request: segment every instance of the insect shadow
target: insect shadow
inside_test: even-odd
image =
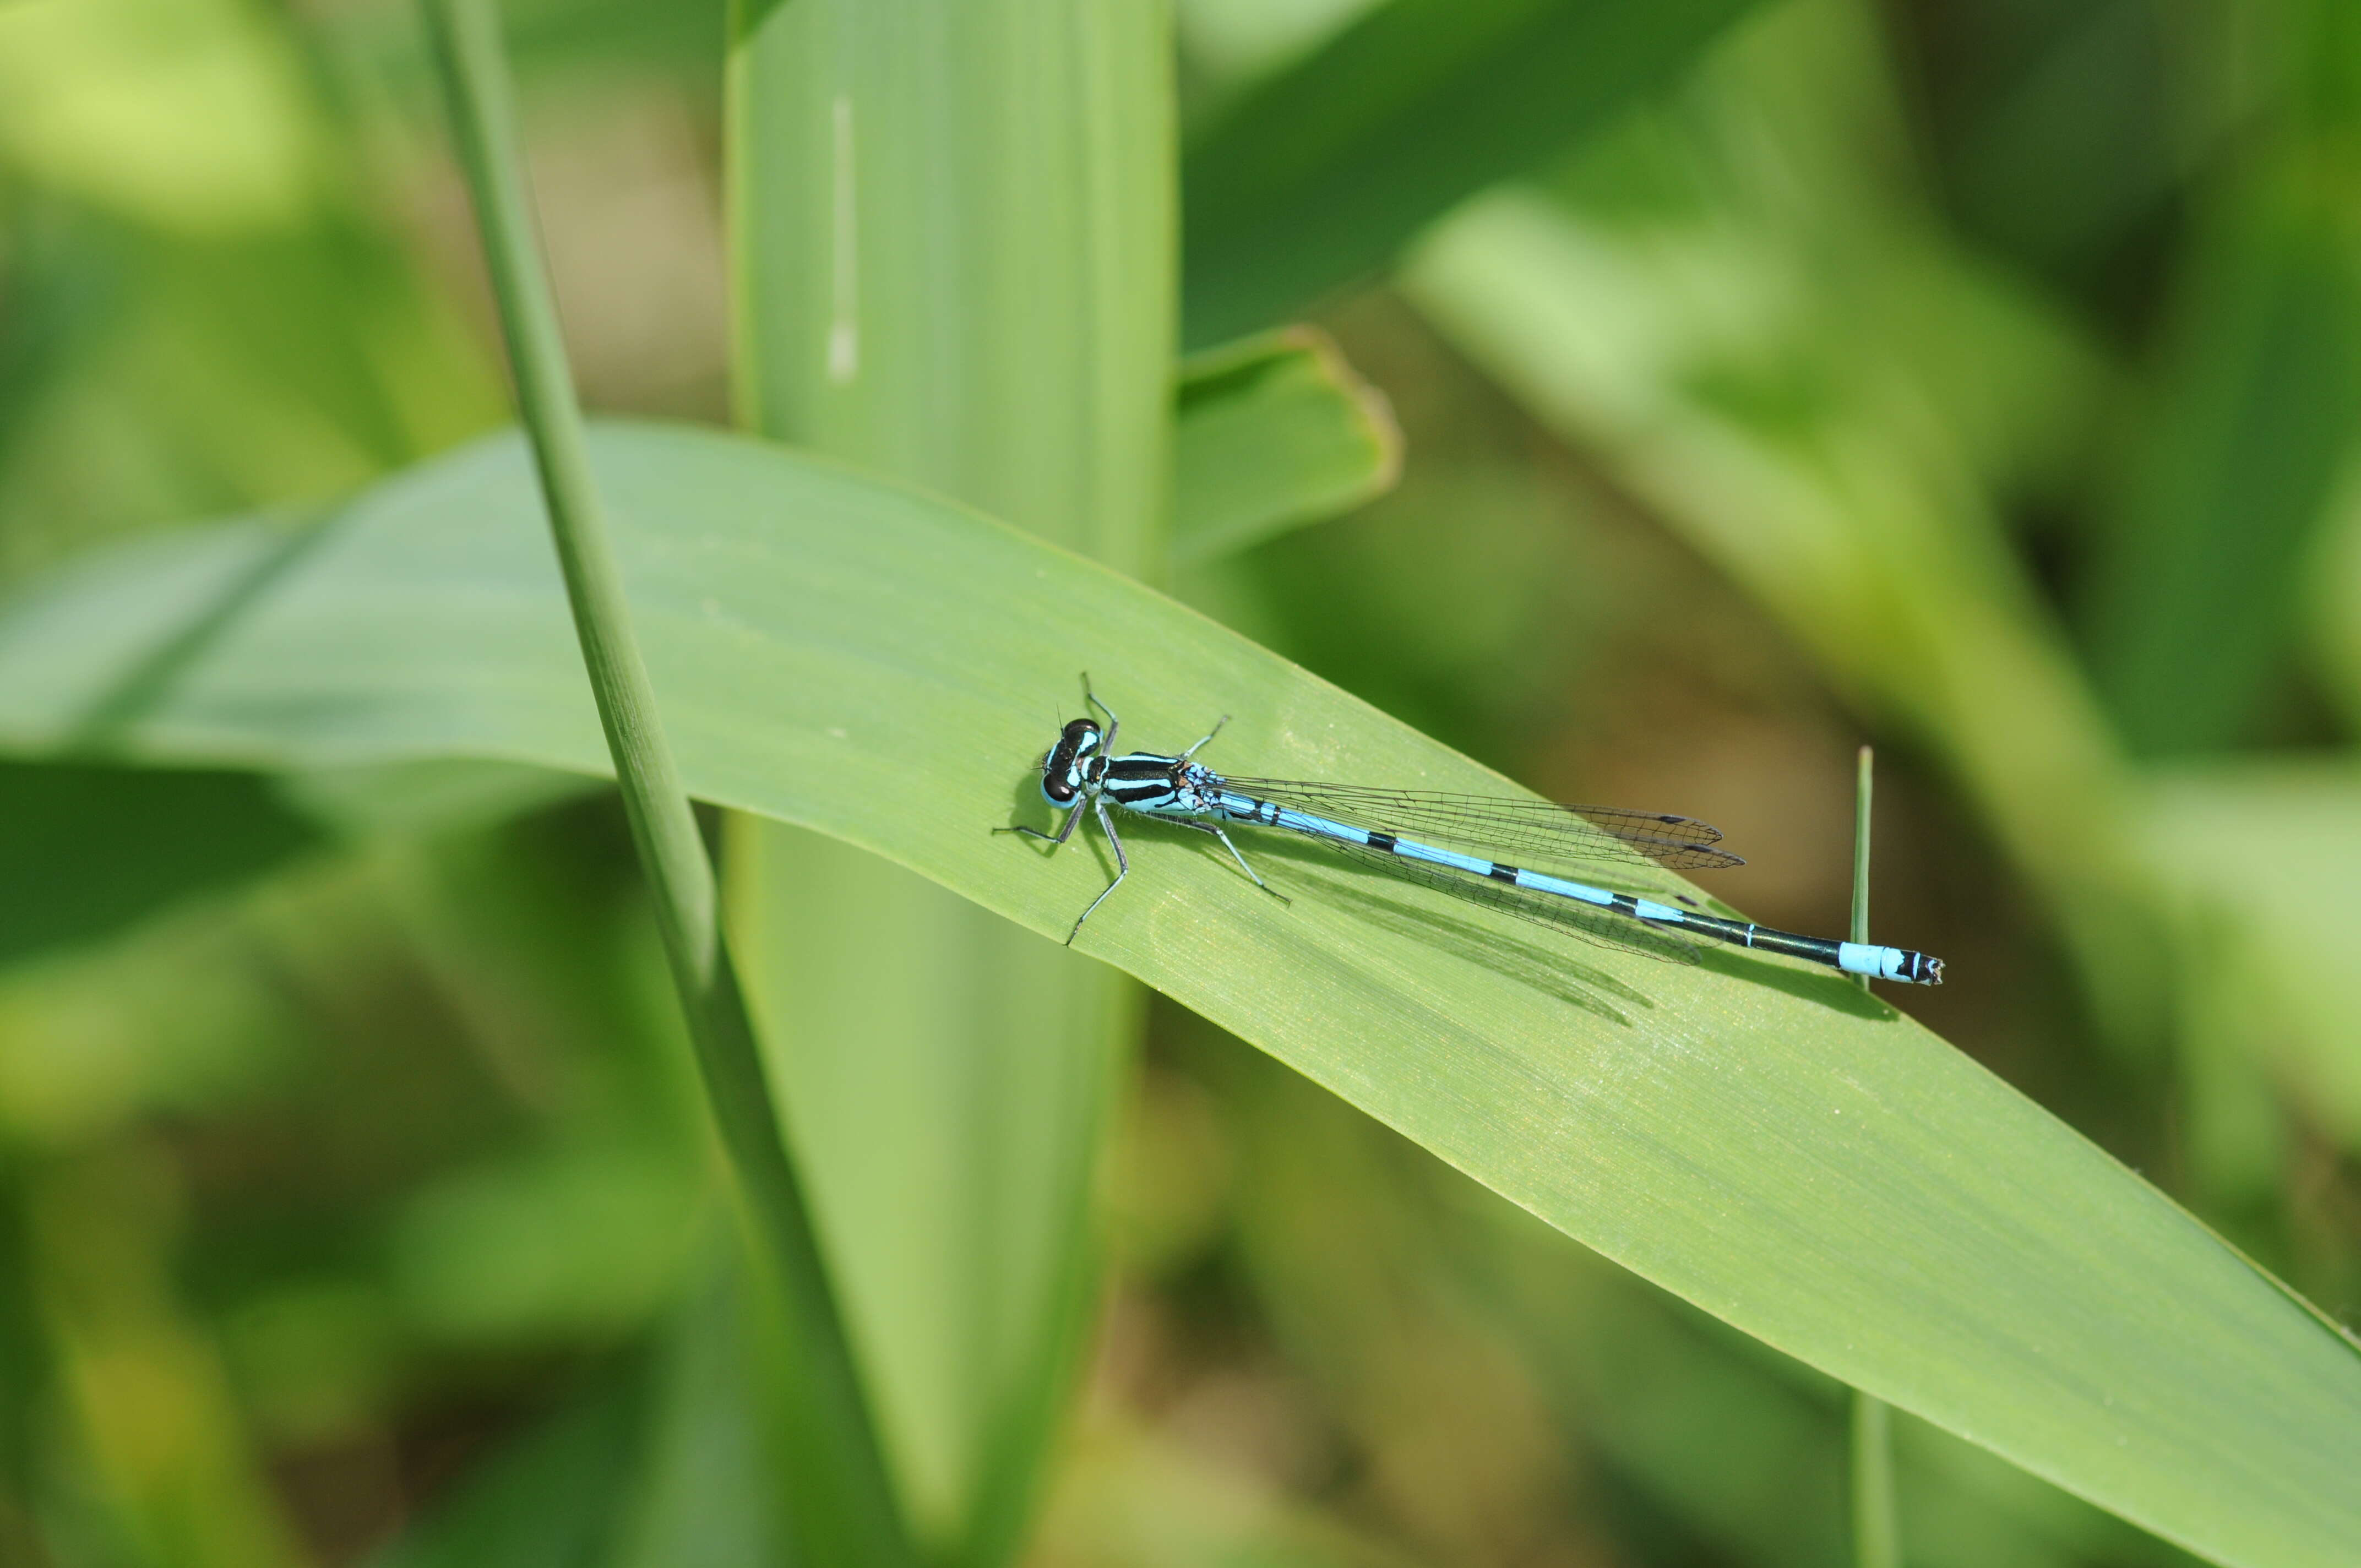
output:
[[[1881,1021],[1898,1021],[1904,1014],[1843,973],[1799,969],[1746,952],[1741,948],[1718,945],[1701,951],[1698,961],[1701,968],[1749,983],[1760,984],[1849,1015]]]
[[[1356,917],[1382,930],[1404,935],[1617,1025],[1631,1028],[1633,1021],[1620,1004],[1652,1009],[1656,1002],[1644,992],[1600,968],[1569,956],[1561,948],[1542,946],[1399,896],[1399,892],[1425,885],[1412,880],[1387,875],[1379,868],[1340,860],[1312,844],[1262,838],[1243,846],[1257,861],[1284,861],[1290,868],[1287,880],[1300,879],[1318,888],[1310,897],[1353,913]],[[1566,936],[1587,941],[1579,932],[1567,931]]]

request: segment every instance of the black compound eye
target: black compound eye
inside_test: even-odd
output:
[[[1042,792],[1046,799],[1057,806],[1071,804],[1081,792],[1084,770],[1080,759],[1087,752],[1094,751],[1100,740],[1099,728],[1090,719],[1077,719],[1064,726],[1058,741],[1042,762]]]

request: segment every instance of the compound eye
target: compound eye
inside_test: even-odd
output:
[[[1059,740],[1043,761],[1042,794],[1052,805],[1071,805],[1082,789],[1084,772],[1081,758],[1096,751],[1102,734],[1095,723],[1086,718],[1071,721],[1063,727]]]

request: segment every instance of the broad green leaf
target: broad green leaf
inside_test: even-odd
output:
[[[1670,0],[1637,6],[1596,0],[1389,0],[1294,65],[1257,83],[1189,147],[1184,162],[1183,317],[1186,341],[1207,345],[1273,324],[1325,292],[1374,273],[1419,229],[1474,191],[1533,165],[1677,74],[1717,31],[1749,7],[1750,0]]]
[[[1243,847],[1294,899],[1281,906],[1187,837],[1144,825],[1130,833],[1135,875],[1076,943],[1304,1072],[1567,1234],[1768,1343],[2221,1562],[2299,1567],[2345,1562],[2361,1525],[2350,1460],[2361,1440],[2361,1360],[2354,1345],[2140,1179],[1960,1055],[1839,978],[1730,950],[1687,968],[1537,938],[1530,929],[1259,837]],[[898,861],[1055,942],[1108,873],[1093,839],[1052,856],[990,828],[1044,818],[1029,773],[1084,663],[1137,744],[1184,742],[1224,709],[1236,717],[1207,758],[1255,772],[1499,792],[1505,781],[1146,588],[944,502],[765,446],[688,430],[605,425],[594,444],[656,685],[690,784],[706,799],[823,831]],[[472,448],[359,498],[295,553],[266,526],[241,523],[160,537],[50,579],[0,614],[0,743],[38,754],[111,711],[126,755],[280,768],[475,754],[595,774],[605,762],[522,447],[506,439]]]
[[[1119,569],[1145,575],[1161,567],[1171,382],[1171,156],[1166,30],[1159,7],[989,0],[939,18],[917,0],[825,1],[776,10],[732,52],[732,258],[740,291],[738,389],[740,422],[827,452],[860,452],[864,465],[957,494]],[[1103,93],[1144,98],[1094,137],[1079,129],[1104,114]],[[1071,425],[1092,427],[1110,446],[1082,463],[1068,454]]]
[[[739,417],[751,429],[952,496],[1122,570],[1159,569],[1171,478],[1174,160],[1170,17],[1161,5],[1082,0],[808,0],[741,16],[731,50],[730,167]],[[1112,1087],[1137,1034],[1137,990],[897,867],[824,837],[739,817],[730,832],[731,937],[840,1274],[913,1532],[947,1561],[992,1568],[1020,1550],[1100,1292],[1090,1200]]]
[[[1731,1562],[1830,1568],[1853,1561],[1846,1534],[1847,1391],[1834,1381],[1740,1336],[1562,1239],[1511,1205],[1466,1191],[1463,1179],[1400,1150],[1392,1135],[1301,1080],[1203,1029],[1184,1059],[1219,1086],[1242,1158],[1238,1232],[1245,1270],[1290,1365],[1316,1380],[1369,1467],[1389,1477],[1388,1497],[1426,1526],[1475,1535],[1437,1560],[1465,1560],[1521,1517],[1549,1510],[1594,1466],[1646,1497]],[[2188,1561],[2169,1547],[1937,1429],[1907,1420],[1899,1425],[1898,1485],[1914,1561],[1932,1568],[2031,1568],[2037,1564]]]
[[[1183,364],[1177,405],[1172,558],[1180,565],[1194,564],[1248,547],[1291,527],[1339,514],[1385,493],[1400,477],[1401,437],[1382,393],[1356,375],[1324,333],[1293,326],[1194,356]]]
[[[260,873],[319,838],[314,821],[356,834],[437,830],[507,816],[585,787],[580,780],[538,769],[442,760],[393,766],[326,770],[283,780],[284,803],[250,774],[84,766],[0,766],[0,883],[49,890],[0,909],[0,959],[104,933],[174,897]],[[1184,365],[1176,402],[1173,556],[1191,564],[1245,548],[1286,529],[1349,510],[1389,488],[1400,474],[1400,437],[1382,393],[1357,376],[1324,333],[1299,325],[1195,356]]]

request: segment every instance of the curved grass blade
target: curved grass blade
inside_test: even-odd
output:
[[[1587,1245],[1750,1333],[2219,1562],[2302,1568],[2346,1563],[2360,1532],[2361,1358],[2352,1343],[2144,1181],[1981,1068],[1842,978],[1730,949],[1677,969],[1610,950],[1580,966],[1527,942],[1517,920],[1474,905],[1433,911],[1325,894],[1279,905],[1197,844],[1141,835],[1133,885],[1086,927],[1081,945],[1280,1058]],[[1080,854],[1044,860],[992,828],[1043,813],[1030,763],[1060,707],[1078,707],[1077,652],[1143,734],[1195,733],[1209,708],[1237,715],[1223,743],[1277,773],[1388,779],[1449,793],[1510,794],[1505,780],[1139,585],[939,499],[752,442],[681,429],[603,425],[591,444],[656,689],[690,786],[707,800],[816,828],[892,858],[1056,941],[1112,869]],[[606,762],[522,448],[511,438],[461,452],[357,499],[265,590],[156,672],[152,657],[279,545],[255,525],[191,531],[86,562],[0,609],[0,749],[38,754],[67,744],[132,674],[146,680],[137,707],[111,710],[119,753],[280,768],[473,754],[596,774]]]

